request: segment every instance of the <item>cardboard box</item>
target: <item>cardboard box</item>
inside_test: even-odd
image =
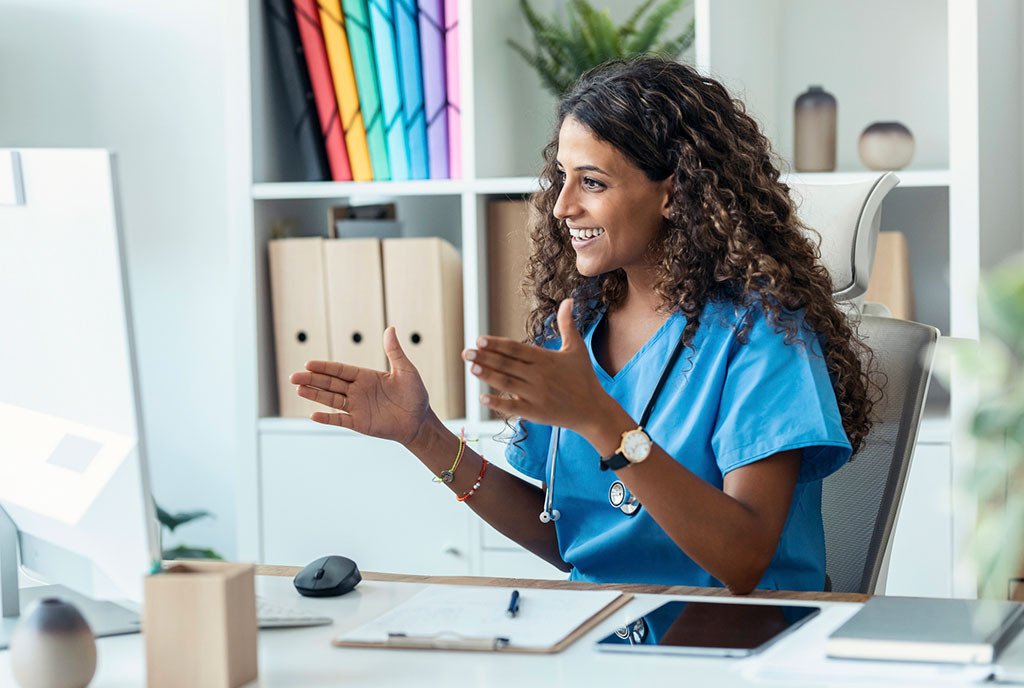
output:
[[[164,571],[147,577],[144,586],[143,634],[145,638],[148,688],[234,688],[256,679],[258,673],[257,658],[258,625],[256,616],[254,570],[253,565],[218,562],[182,562],[171,565]]]

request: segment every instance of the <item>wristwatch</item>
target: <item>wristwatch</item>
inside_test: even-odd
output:
[[[642,462],[649,456],[653,443],[641,426],[623,433],[621,442],[615,453],[609,457],[602,457],[600,461],[600,470],[618,470],[628,465]]]

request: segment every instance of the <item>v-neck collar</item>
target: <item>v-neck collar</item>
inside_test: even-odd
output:
[[[624,376],[645,354],[649,349],[653,347],[669,328],[677,313],[672,313],[645,344],[641,346],[618,372],[614,375],[609,374],[596,358],[593,343],[593,338],[600,323],[604,320],[608,308],[601,308],[597,316],[591,325],[585,339],[592,364],[599,377],[602,377],[612,383],[616,382]]]

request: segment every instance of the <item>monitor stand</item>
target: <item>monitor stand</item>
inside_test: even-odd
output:
[[[29,610],[31,603],[38,599],[49,598],[59,598],[74,605],[87,621],[95,637],[101,637],[141,632],[141,625],[138,613],[109,601],[94,600],[61,585],[47,585],[18,587],[18,564],[17,553],[18,531],[7,512],[0,505],[0,650],[8,648],[11,636],[19,618],[21,609]]]

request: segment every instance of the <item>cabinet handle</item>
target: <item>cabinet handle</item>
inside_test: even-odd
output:
[[[461,558],[463,556],[461,550],[454,546],[448,545],[450,546],[445,547],[443,551],[444,554],[447,555]]]

